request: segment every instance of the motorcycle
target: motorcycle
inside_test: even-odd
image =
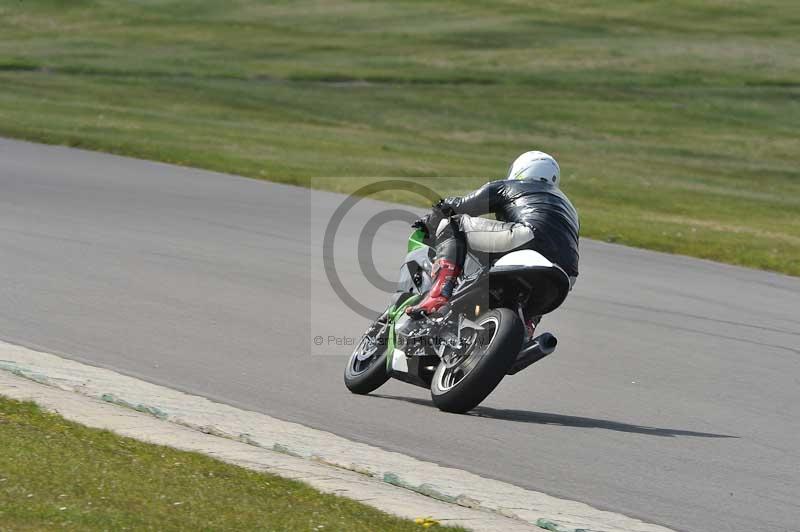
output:
[[[565,299],[570,289],[568,274],[534,250],[515,250],[495,260],[469,249],[460,278],[449,302],[434,315],[413,319],[406,314],[406,309],[420,301],[432,285],[431,274],[435,252],[425,231],[417,229],[410,236],[397,287],[386,310],[369,326],[350,357],[344,373],[345,386],[354,394],[369,394],[392,378],[430,389],[433,403],[443,412],[464,413],[474,408],[492,392],[506,375],[513,375],[552,353],[558,341],[550,332],[533,337],[534,325],[532,321],[556,309]]]

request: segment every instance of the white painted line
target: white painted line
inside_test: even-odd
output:
[[[337,471],[365,483],[366,492],[354,491],[352,497],[395,514],[411,517],[426,515],[444,515],[441,507],[435,512],[409,511],[408,503],[392,503],[393,495],[388,500],[378,499],[383,506],[366,499],[389,488],[396,493],[418,496],[407,489],[429,496],[429,503],[446,502],[447,511],[478,509],[480,517],[462,517],[470,521],[457,522],[475,530],[542,530],[533,526],[538,520],[545,519],[557,523],[565,530],[582,529],[609,532],[667,532],[668,528],[643,522],[621,514],[599,510],[586,504],[557,498],[456,469],[443,467],[293,423],[282,421],[263,414],[243,410],[102,369],[0,341],[0,368],[28,379],[110,403],[130,407],[192,430],[181,431],[181,435],[190,435],[188,444],[181,443],[181,436],[170,433],[170,446],[195,445],[199,431],[233,440],[225,444],[245,444],[249,454],[257,453],[262,458],[284,455],[284,459],[295,458],[285,471],[306,471],[311,467],[325,467],[324,478],[331,478],[331,471]],[[166,434],[163,423],[157,428],[124,427],[124,418],[119,433],[140,438]],[[10,396],[9,389],[19,392],[22,381],[5,375],[0,383],[0,393]],[[326,485],[331,492],[340,481],[324,481],[312,475],[302,479],[319,489]],[[65,402],[52,398],[51,405],[64,415]],[[277,462],[265,462],[259,467],[281,469]],[[216,455],[217,451],[191,448]],[[71,415],[80,415],[81,408],[75,408]],[[486,511],[493,512],[492,519],[486,519]],[[390,485],[401,486],[406,490],[398,490]],[[210,440],[227,441],[209,436]]]

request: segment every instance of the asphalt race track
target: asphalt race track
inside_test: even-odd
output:
[[[352,396],[342,384],[347,342],[368,324],[335,297],[321,268],[321,229],[345,197],[202,171],[75,150],[0,140],[0,339],[30,346],[390,449],[683,530],[702,531],[800,531],[800,279],[590,241],[582,241],[581,277],[565,305],[540,325],[560,337],[559,349],[550,357],[506,381],[473,415],[446,415],[431,406],[426,390],[391,381],[372,396]],[[364,281],[353,244],[366,219],[389,205],[364,200],[343,220],[334,251],[338,275],[347,289],[366,304],[378,308],[387,297]],[[379,230],[373,248],[378,272],[391,278],[404,253],[408,229],[396,221]]]

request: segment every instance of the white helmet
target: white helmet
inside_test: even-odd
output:
[[[558,188],[560,180],[560,169],[556,160],[548,154],[540,151],[530,151],[524,153],[515,159],[509,168],[507,179],[527,179],[544,181],[552,184]]]

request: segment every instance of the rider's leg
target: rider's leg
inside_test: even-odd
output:
[[[504,222],[477,217],[462,216],[460,220],[460,227],[464,233],[470,249],[491,254],[497,258],[513,250],[525,248],[531,246],[534,239],[534,229],[521,223]]]
[[[441,308],[450,298],[458,276],[463,268],[467,243],[469,247],[478,251],[500,256],[510,251],[530,245],[534,238],[534,229],[520,223],[510,223],[465,215],[457,215],[442,221],[437,232],[437,258],[434,264],[433,275],[433,286],[423,301],[417,305],[409,308],[407,312],[414,317],[419,317],[423,314],[429,314]]]
[[[509,252],[520,249],[525,249],[531,246],[534,240],[534,232],[532,228],[520,223],[508,223],[483,218],[463,217],[461,225],[470,248],[481,252],[488,253],[494,259],[498,259]],[[541,316],[526,317],[520,314],[526,329],[526,342],[532,339]]]
[[[462,271],[466,253],[466,244],[464,235],[460,228],[459,222],[456,217],[452,217],[443,223],[437,234],[437,251],[432,273],[432,286],[423,300],[415,306],[408,308],[406,312],[413,317],[419,318],[424,314],[430,314],[435,312],[448,302],[451,296],[458,277]]]

